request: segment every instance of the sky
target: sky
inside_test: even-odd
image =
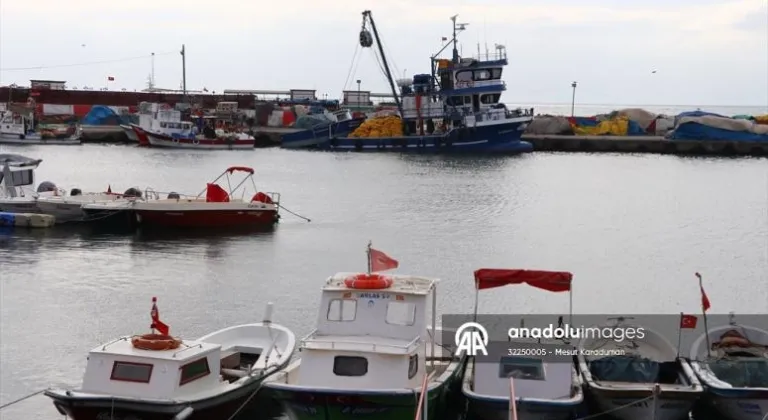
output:
[[[509,103],[570,103],[572,93],[571,82],[577,81],[578,102],[590,104],[720,105],[768,107],[768,0],[460,0],[387,0],[294,0],[287,2],[231,0],[134,0],[117,2],[101,0],[0,0],[0,85],[28,85],[29,79],[65,80],[68,87],[82,87],[142,90],[152,69],[151,53],[155,52],[154,67],[156,87],[178,89],[182,79],[181,45],[185,43],[187,88],[191,90],[257,89],[262,90],[316,89],[319,97],[339,98],[343,89],[362,89],[385,93],[391,91],[371,49],[356,48],[364,9],[371,10],[395,78],[430,72],[430,57],[442,47],[441,37],[450,36],[452,15],[459,14],[458,22],[470,23],[458,38],[465,57],[502,43],[507,49],[510,63],[503,74],[508,88],[502,100]]]

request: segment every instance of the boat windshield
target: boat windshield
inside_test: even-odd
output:
[[[504,378],[511,378],[529,380],[545,380],[545,374],[543,362],[539,359],[519,357],[502,357],[500,364],[499,377]]]

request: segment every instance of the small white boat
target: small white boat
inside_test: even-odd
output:
[[[283,368],[289,362],[295,347],[295,335],[286,328],[270,321],[272,307],[270,302],[263,322],[230,327],[217,331],[195,340],[184,340],[169,336],[165,324],[159,325],[159,316],[153,316],[153,326],[162,332],[165,327],[167,334],[152,334],[122,337],[97,347],[89,352],[82,386],[77,389],[50,389],[45,392],[60,413],[74,420],[113,419],[184,419],[189,420],[228,419],[253,399],[263,380]],[[154,305],[153,313],[158,314]]]
[[[510,401],[513,394],[518,420],[569,420],[582,412],[584,400],[581,381],[571,356],[538,355],[533,351],[526,355],[490,354],[486,357],[474,357],[467,363],[464,374],[462,392],[467,401],[468,418],[488,420],[508,420],[510,412]],[[475,273],[475,283],[478,290],[525,283],[538,288],[555,292],[570,291],[572,273],[535,270],[478,269]],[[544,342],[532,339],[517,339],[510,341],[510,347],[537,349],[572,349],[567,343],[557,340]]]
[[[14,106],[14,110],[6,112],[0,119],[0,143],[11,144],[40,144],[63,145],[75,145],[80,144],[80,127],[77,125],[70,125],[62,131],[51,129],[42,128],[37,125],[35,121],[34,108],[22,107]]]
[[[648,328],[626,323],[627,317],[617,317],[612,322],[597,328],[623,329],[643,332],[642,338],[638,332],[633,339],[628,337],[621,341],[596,336],[580,339],[578,361],[580,371],[583,376],[587,394],[591,396],[600,412],[609,412],[611,417],[622,420],[646,419],[651,420],[688,420],[691,409],[703,393],[702,386],[686,360],[678,356],[678,350],[664,336]]]
[[[65,194],[53,184],[49,182],[42,182],[35,191],[35,178],[34,171],[42,161],[41,159],[34,159],[19,155],[11,154],[0,154],[0,164],[2,168],[0,175],[0,211],[14,213],[40,213],[37,203],[38,197],[48,195]]]
[[[283,371],[265,381],[264,386],[282,405],[293,419],[360,419],[368,416],[379,419],[413,419],[419,407],[419,400],[424,388],[429,414],[422,418],[437,419],[449,409],[451,389],[460,386],[461,372],[467,357],[456,357],[454,344],[443,342],[442,334],[429,327],[429,313],[435,319],[436,279],[405,275],[386,276],[377,274],[339,273],[327,279],[322,291],[316,329],[303,339],[300,345],[301,359],[293,362]],[[370,283],[362,288],[364,282]]]
[[[37,208],[41,213],[55,216],[56,223],[58,224],[70,222],[83,221],[84,219],[83,205],[93,203],[110,202],[123,197],[120,195],[107,192],[103,193],[91,193],[81,194],[79,189],[73,189],[69,195],[52,195],[41,196],[37,198]]]
[[[705,397],[701,400],[707,412],[716,412],[719,418],[725,420],[765,420],[768,416],[768,330],[752,326],[741,325],[735,322],[735,318],[732,313],[729,325],[714,328],[703,334],[693,343],[690,357],[692,369],[705,388]],[[709,343],[711,350],[706,351]]]
[[[138,143],[139,141],[138,135],[136,133],[131,125],[125,125],[121,124],[120,126],[123,130],[125,134],[129,141],[130,142],[134,142]]]

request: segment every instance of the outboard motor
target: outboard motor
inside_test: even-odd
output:
[[[38,193],[56,191],[57,188],[55,184],[49,181],[44,181],[38,185],[37,190]]]
[[[82,191],[78,188],[73,188],[70,192],[70,196],[77,196],[82,195]]]
[[[179,200],[180,199],[180,195],[178,193],[174,192],[169,192],[167,196],[168,199],[175,199]]]
[[[124,198],[125,197],[132,197],[141,198],[142,196],[142,192],[138,189],[133,187],[128,189],[123,193]]]

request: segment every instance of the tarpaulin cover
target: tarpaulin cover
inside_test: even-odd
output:
[[[116,125],[123,124],[127,125],[129,123],[128,119],[122,117],[116,113],[110,107],[99,105],[95,105],[81,121],[82,125]]]
[[[0,226],[15,226],[15,215],[12,213],[0,212]]]
[[[684,117],[695,117],[710,116],[714,116],[724,118],[729,118],[719,114],[702,111],[698,110],[696,111],[691,111],[683,112],[679,114],[675,117],[675,127],[679,124],[680,119]]]
[[[703,116],[699,117],[684,117],[679,120],[679,123],[669,137],[675,140],[702,140],[725,141],[750,141],[761,142],[768,141],[768,126],[757,124],[755,122],[747,120],[739,120],[725,117],[709,116]]]
[[[597,126],[599,122],[596,117],[567,117],[569,122],[573,126],[588,127],[592,127]]]
[[[751,360],[738,359],[732,360],[719,360],[708,363],[708,366],[717,377],[719,379],[730,384],[734,387],[759,387],[768,388],[768,360],[757,358]]]
[[[603,381],[640,383],[656,383],[660,372],[660,366],[657,362],[644,358],[625,356],[612,356],[590,361],[589,366],[591,374],[598,380]]]
[[[568,118],[560,116],[543,116],[541,117],[536,117],[526,128],[526,133],[543,135],[547,134],[554,135],[571,135],[574,133]]]
[[[625,117],[619,117],[601,122],[594,126],[573,126],[574,135],[610,135],[617,136],[638,135],[642,135],[646,134],[644,129],[636,122],[630,120]]]
[[[756,123],[761,124],[768,124],[768,115],[761,115],[759,116],[755,116],[754,119]]]

